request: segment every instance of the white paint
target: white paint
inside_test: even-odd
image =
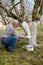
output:
[[[32,26],[31,37],[29,40],[29,44],[35,46],[37,45],[36,39],[37,33],[37,26],[38,24],[35,20],[33,23],[32,21]]]
[[[30,31],[28,23],[27,24],[24,20],[21,24],[21,25],[24,29],[27,34],[28,37],[30,37],[30,33],[31,35]]]
[[[34,49],[37,45],[36,39],[37,33],[37,27],[38,23],[35,21],[31,23],[33,24],[32,25],[31,36],[30,36],[28,45],[26,47],[27,51],[33,51]]]

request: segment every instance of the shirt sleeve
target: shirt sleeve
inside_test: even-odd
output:
[[[20,38],[25,38],[25,36],[21,34],[16,30],[15,29],[14,34]]]

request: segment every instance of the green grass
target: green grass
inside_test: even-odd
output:
[[[28,52],[26,49],[22,48],[22,46],[27,44],[29,42],[25,39],[22,40],[20,40],[17,44],[15,48],[14,52],[8,52],[4,49],[3,45],[0,44],[0,65],[43,65],[43,47],[34,48],[36,49],[32,52]],[[39,43],[43,42],[43,26],[39,26],[41,27],[38,27],[37,38],[37,43]],[[23,29],[22,31],[20,27],[19,29],[19,33],[20,31],[23,35],[24,34]],[[2,30],[0,30],[0,34],[2,34]]]

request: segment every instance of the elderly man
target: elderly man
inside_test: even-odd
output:
[[[13,22],[7,25],[3,33],[2,34],[1,38],[1,42],[5,47],[7,51],[14,51],[14,47],[15,47],[17,42],[20,36],[21,38],[25,37],[23,36],[16,31],[16,27],[18,27],[19,23],[17,20],[14,20]]]

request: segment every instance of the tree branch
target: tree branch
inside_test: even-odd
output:
[[[16,19],[20,22],[23,22],[24,19],[23,18],[18,16],[14,14],[5,7],[7,6],[4,6],[1,2],[0,7],[1,8],[6,12],[8,17],[11,17]],[[18,13],[18,15],[19,15],[19,14]]]
[[[23,18],[24,18],[24,0],[20,0],[21,6],[20,16]]]
[[[6,12],[8,16],[13,18],[18,19],[18,17],[12,13],[12,12],[7,10],[5,6],[1,3],[0,5],[0,9],[1,8]]]
[[[40,6],[40,4],[41,0],[36,0],[35,3],[34,8],[32,14],[32,21],[39,20],[40,20],[40,14],[38,10],[38,9]]]
[[[21,2],[19,2],[14,5],[13,6],[10,10],[12,10],[15,6],[19,4]]]

